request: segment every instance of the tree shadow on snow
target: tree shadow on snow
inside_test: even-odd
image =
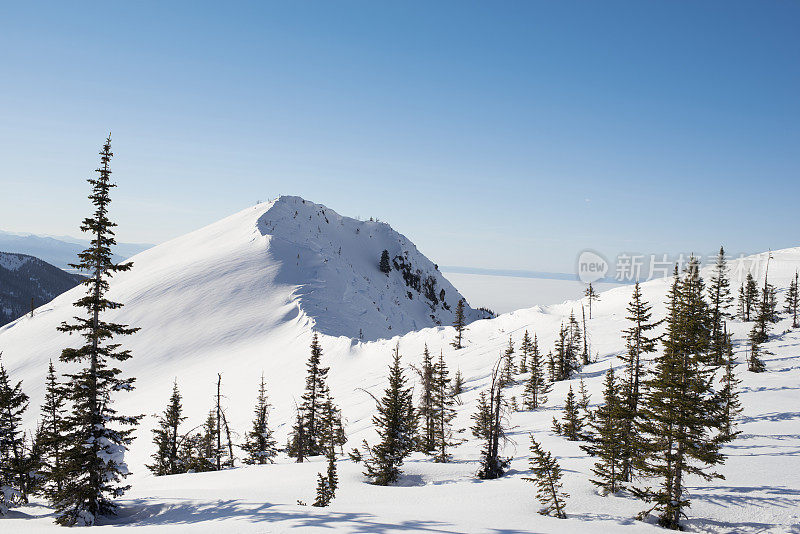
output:
[[[312,507],[300,507],[292,508],[285,505],[278,507],[269,503],[257,504],[234,500],[221,500],[205,503],[199,503],[192,501],[171,500],[167,502],[159,502],[149,499],[134,499],[121,506],[117,517],[106,521],[107,525],[127,526],[133,524],[141,526],[174,525],[187,525],[226,519],[239,519],[251,522],[289,522],[292,528],[341,528],[346,527],[349,532],[378,534],[407,531],[446,534],[458,534],[446,523],[437,521],[413,520],[392,523],[380,521],[376,516],[366,513],[338,512]]]

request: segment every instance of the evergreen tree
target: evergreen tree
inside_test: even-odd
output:
[[[322,348],[319,342],[317,333],[315,332],[312,339],[310,356],[307,365],[307,373],[305,389],[299,411],[302,420],[303,440],[300,439],[296,429],[291,439],[288,451],[290,455],[298,458],[298,462],[303,461],[299,458],[324,454],[324,450],[320,442],[321,430],[319,423],[325,399],[328,395],[327,376],[329,368],[321,366]]]
[[[45,482],[44,461],[45,461],[42,441],[43,429],[41,424],[38,424],[35,432],[31,434],[29,439],[25,440],[23,470],[25,481],[25,487],[30,494],[38,494],[43,492]]]
[[[156,451],[151,457],[154,461],[152,465],[147,465],[148,469],[156,476],[170,475],[184,472],[179,457],[179,442],[180,438],[178,430],[180,425],[186,418],[182,413],[182,407],[181,396],[177,386],[177,381],[173,381],[173,389],[167,407],[159,420],[158,426],[153,429],[153,442],[156,447]]]
[[[549,383],[550,381],[552,383],[559,379],[558,368],[555,359],[551,351],[549,351],[547,357],[547,363]]]
[[[787,293],[784,311],[792,317],[792,328],[798,328],[798,309],[800,306],[800,294],[798,289],[799,285],[798,273],[796,272],[794,279],[790,283]]]
[[[388,275],[391,271],[391,267],[389,255],[388,250],[383,250],[380,258],[379,267],[380,271]]]
[[[430,454],[434,454],[436,447],[435,439],[436,425],[436,410],[434,406],[435,370],[433,361],[427,346],[425,343],[423,354],[422,367],[416,370],[420,378],[421,394],[419,407],[417,412],[423,426],[419,444],[421,451]]]
[[[453,407],[454,401],[450,393],[450,383],[449,372],[445,363],[442,351],[435,366],[433,404],[435,411],[434,442],[436,449],[435,461],[440,462],[447,462],[451,459],[447,449],[458,444],[452,428],[452,421],[456,415],[456,411]]]
[[[451,344],[456,350],[463,348],[463,334],[466,329],[464,310],[464,299],[459,299],[456,309],[454,322],[453,325],[456,331],[456,336],[454,340]]]
[[[514,384],[514,372],[515,368],[514,361],[514,355],[515,351],[512,338],[509,335],[509,340],[507,348],[502,357],[503,362],[503,366],[501,374],[501,387],[508,387]]]
[[[414,412],[412,390],[408,385],[402,367],[398,344],[394,351],[392,364],[389,368],[389,385],[385,391],[383,398],[377,402],[377,413],[373,418],[373,422],[382,441],[373,447],[366,446],[367,457],[364,462],[366,468],[365,475],[374,485],[388,485],[397,481],[401,473],[400,469],[406,457],[412,452],[416,439],[417,418]]]
[[[621,436],[623,446],[622,463],[622,476],[625,481],[631,481],[633,467],[642,449],[641,444],[642,440],[636,422],[639,417],[641,394],[641,384],[645,376],[645,367],[643,359],[645,355],[656,351],[656,337],[651,337],[650,333],[660,322],[651,322],[652,312],[652,306],[642,298],[640,287],[638,281],[634,287],[633,294],[627,308],[630,327],[623,331],[627,350],[621,356],[625,363],[626,374],[622,387],[622,393],[624,401],[620,416],[623,422],[624,430]]]
[[[736,377],[734,371],[735,359],[731,339],[726,328],[724,333],[726,339],[724,368],[724,372],[722,378],[722,387],[719,392],[718,404],[720,413],[720,441],[724,443],[730,441],[736,437],[740,432],[735,430],[736,424],[735,420],[742,411],[741,403],[739,400],[739,385],[741,380]]]
[[[104,321],[100,318],[106,311],[120,308],[122,304],[108,300],[109,278],[116,273],[131,270],[132,263],[113,264],[111,247],[116,244],[113,228],[117,225],[109,220],[110,190],[117,185],[111,183],[109,166],[112,155],[109,135],[100,153],[101,163],[97,178],[87,179],[93,188],[89,198],[95,207],[93,215],[83,220],[81,230],[92,235],[89,248],[78,255],[80,262],[69,266],[90,275],[83,283],[87,288],[86,296],[76,301],[74,305],[85,310],[85,317],[75,317],[73,323],[61,323],[59,331],[80,334],[86,342],[79,348],[67,348],[62,351],[61,361],[87,365],[75,374],[67,375],[71,384],[68,396],[73,408],[68,417],[67,445],[64,457],[64,487],[55,497],[56,521],[63,525],[93,525],[98,516],[113,514],[116,507],[113,500],[130,488],[120,482],[130,474],[124,462],[124,453],[131,442],[133,428],[142,416],[120,416],[113,407],[112,394],[119,391],[132,391],[135,378],[121,378],[121,370],[113,366],[111,362],[123,362],[131,357],[130,350],[120,350],[120,344],[112,342],[114,338],[135,333],[139,329]]]
[[[598,487],[605,493],[615,493],[623,488],[625,448],[624,434],[626,430],[624,420],[622,416],[625,399],[621,395],[620,387],[615,378],[613,368],[607,370],[604,386],[604,402],[596,411],[592,420],[589,424],[591,435],[590,444],[581,446],[581,448],[598,459],[592,470],[596,478],[590,480]]]
[[[530,357],[533,350],[533,343],[531,339],[527,330],[525,330],[522,341],[520,346],[521,356],[518,372],[521,374],[528,372],[528,361]]]
[[[555,380],[568,380],[579,368],[576,347],[573,336],[574,332],[570,326],[565,326],[562,324],[559,330],[559,336],[556,342],[554,360],[555,358]]]
[[[337,441],[336,415],[334,406],[332,402],[326,402],[323,412],[324,416],[322,425],[322,429],[325,436],[324,440],[327,460],[327,472],[325,476],[320,473],[317,474],[318,480],[316,498],[312,506],[323,507],[327,507],[335,497],[336,491],[338,488],[338,477],[336,463],[336,454],[335,449]]]
[[[21,427],[22,417],[29,405],[29,398],[22,390],[22,385],[21,381],[13,385],[5,368],[0,360],[0,508],[6,510],[16,502],[28,502],[27,474],[25,456],[25,436]],[[1,496],[5,493],[6,497]]]
[[[326,477],[331,494],[331,499],[335,497],[335,494],[338,488],[338,478],[336,462],[336,448],[340,441],[340,419],[336,408],[332,402],[326,402],[323,413],[324,413],[323,425],[325,437],[324,442],[328,464]]]
[[[588,300],[589,314],[589,319],[592,320],[592,302],[600,300],[599,294],[596,292],[591,283],[589,283],[587,288],[584,294]]]
[[[585,309],[583,305],[581,306],[582,312],[582,329],[583,349],[581,355],[581,359],[582,365],[586,366],[590,364],[589,348],[587,332],[586,323]]]
[[[462,403],[457,399],[463,392],[463,388],[464,382],[462,373],[459,368],[456,372],[454,380],[451,394],[454,400],[460,405]]]
[[[473,436],[477,439],[483,441],[488,441],[490,438],[490,428],[492,417],[492,413],[487,398],[486,393],[482,391],[479,395],[476,412],[471,417],[473,425],[470,429]]]
[[[212,408],[209,412],[203,426],[203,430],[201,444],[204,459],[208,462],[210,469],[202,469],[205,470],[219,470],[221,462],[219,460],[221,453],[218,443],[219,429],[217,422],[216,409]]]
[[[771,323],[777,322],[777,307],[776,290],[768,281],[766,274],[765,275],[764,287],[761,292],[761,297],[758,305],[756,309],[755,326],[755,333],[756,339],[759,344],[769,341],[769,331]]]
[[[583,421],[592,420],[593,414],[590,409],[591,399],[590,395],[587,390],[583,378],[580,378],[579,383],[579,399],[577,402],[581,420]]]
[[[324,399],[323,399],[320,423],[321,434],[319,443],[323,453],[327,455],[329,450],[335,451],[337,447],[342,451],[347,439],[344,429],[344,425],[341,411],[335,403],[329,391],[328,390]]]
[[[696,475],[708,480],[722,477],[710,469],[725,460],[718,449],[720,444],[713,432],[719,428],[717,397],[712,388],[715,368],[709,365],[711,329],[707,304],[704,300],[704,285],[699,273],[699,261],[691,257],[684,278],[675,277],[669,297],[666,334],[663,339],[664,351],[655,359],[655,369],[646,383],[646,394],[640,425],[647,437],[641,471],[647,478],[659,480],[660,488],[634,489],[636,495],[654,504],[652,509],[660,510],[660,525],[679,530],[681,518],[690,502],[686,495],[684,478],[688,475]]]
[[[731,315],[727,312],[731,305],[732,299],[730,293],[730,284],[727,273],[727,262],[724,249],[721,245],[708,288],[709,306],[711,317],[711,349],[713,361],[719,366],[723,361],[726,341],[723,335],[723,321]]]
[[[545,379],[542,359],[539,353],[536,335],[534,339],[529,360],[530,376],[526,382],[523,397],[523,405],[526,410],[535,410],[546,404],[548,394],[552,388],[551,384]]]
[[[263,373],[262,372],[256,403],[254,409],[254,414],[252,424],[252,429],[245,435],[245,442],[241,447],[247,454],[243,461],[247,465],[272,463],[274,457],[277,453],[276,444],[272,431],[269,426],[269,413],[271,406],[268,400],[265,381]]]
[[[571,312],[567,325],[567,343],[569,358],[574,364],[574,370],[580,369],[579,360],[579,355],[582,351],[582,329],[573,312]]]
[[[327,507],[333,498],[332,492],[327,478],[320,473],[317,473],[317,480],[316,497],[312,506],[319,507]]]
[[[743,314],[742,319],[749,322],[754,315],[757,309],[759,301],[759,292],[754,278],[751,273],[748,272],[743,290]]]
[[[761,358],[761,353],[762,333],[757,322],[751,330],[748,338],[749,344],[748,371],[758,373],[766,371],[766,367]]]
[[[570,496],[563,491],[561,479],[562,475],[560,467],[549,451],[544,451],[531,433],[531,452],[530,467],[535,477],[523,477],[523,480],[535,483],[537,490],[537,498],[544,507],[538,512],[543,515],[550,515],[562,519],[566,519],[565,507],[566,499]]]
[[[554,430],[565,437],[569,440],[574,441],[578,440],[581,434],[583,422],[579,414],[579,407],[577,401],[571,385],[566,396],[562,422],[557,422],[554,417]]]
[[[63,459],[65,444],[65,437],[68,431],[65,418],[65,386],[60,383],[51,360],[49,363],[44,402],[41,407],[42,421],[41,421],[39,438],[42,454],[42,466],[41,470],[44,481],[43,493],[48,499],[53,500],[55,495],[63,489],[64,482]]]
[[[504,422],[506,407],[502,394],[503,389],[500,373],[501,359],[495,365],[492,372],[492,378],[489,391],[488,399],[484,396],[483,400],[484,406],[479,406],[479,410],[487,410],[482,414],[477,414],[476,425],[473,429],[474,434],[481,420],[485,418],[484,438],[485,442],[481,454],[481,464],[477,474],[480,479],[495,479],[503,475],[510,463],[510,459],[500,457],[500,442],[506,440],[506,432]]]

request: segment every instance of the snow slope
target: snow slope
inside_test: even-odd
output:
[[[359,467],[346,460],[339,461],[341,486],[333,506],[324,510],[296,505],[296,500],[312,501],[316,472],[325,470],[321,458],[299,466],[282,457],[275,465],[238,468],[222,472],[154,478],[141,466],[151,452],[149,431],[155,418],[145,417],[129,455],[133,488],[123,500],[122,514],[108,528],[137,528],[155,532],[381,532],[659,532],[660,528],[631,519],[646,506],[628,495],[600,497],[588,480],[592,461],[575,444],[551,433],[550,420],[562,410],[565,391],[583,377],[596,402],[600,399],[602,375],[609,366],[619,366],[626,307],[632,288],[621,287],[602,293],[589,326],[592,351],[598,358],[571,381],[556,383],[545,410],[513,413],[511,439],[504,453],[514,458],[508,475],[496,481],[477,481],[474,476],[480,444],[471,438],[454,451],[455,462],[438,465],[417,454],[406,464],[404,477],[398,487],[376,488],[365,484]],[[173,378],[177,376],[189,418],[185,428],[200,424],[209,407],[217,372],[221,372],[231,423],[242,432],[248,426],[260,372],[265,372],[274,409],[271,418],[280,442],[287,436],[294,402],[301,392],[313,317],[305,305],[322,302],[323,289],[299,291],[273,254],[272,239],[261,228],[278,231],[295,220],[291,206],[270,217],[273,207],[256,207],[170,243],[184,270],[175,271],[158,258],[158,247],[135,258],[153,280],[145,292],[135,284],[135,271],[115,282],[112,296],[126,303],[121,319],[152,330],[151,341],[142,341],[145,330],[125,342],[135,353],[123,368],[138,379],[138,389],[118,402],[121,412],[154,414],[164,408]],[[741,436],[727,447],[728,461],[719,469],[726,479],[708,483],[690,478],[692,507],[686,524],[691,530],[705,532],[800,532],[800,333],[785,320],[774,327],[766,360],[769,372],[755,376],[739,364],[735,372],[743,379]],[[467,381],[456,424],[468,429],[479,392],[487,386],[489,369],[512,338],[518,346],[524,330],[537,334],[542,348],[551,349],[560,323],[581,304],[575,301],[552,306],[526,309],[470,324],[464,350],[451,349],[452,327],[429,327],[389,339],[360,342],[345,337],[321,336],[332,391],[347,420],[348,448],[375,437],[371,422],[374,403],[364,390],[378,395],[385,386],[385,371],[393,347],[398,341],[406,364],[418,364],[425,344],[435,353],[442,351],[453,373],[459,368]],[[67,305],[76,295],[63,295],[32,319],[25,317],[0,331],[0,351],[12,375],[22,380],[36,407],[41,401],[41,371],[48,357],[55,358],[66,339],[54,336],[54,325],[71,313]],[[557,457],[565,472],[565,488],[570,494],[565,521],[538,516],[533,487],[521,479],[528,474],[528,434],[532,432]],[[54,531],[48,509],[37,505],[15,510],[12,518],[1,520],[15,532]],[[800,265],[800,248],[775,252],[769,268],[770,281],[783,290]],[[669,279],[643,283],[643,292],[661,318]],[[302,241],[301,261],[327,270],[325,260],[309,261],[323,244],[310,233]],[[743,343],[750,325],[732,322],[738,362],[744,362]],[[244,240],[234,241],[225,227],[257,226]],[[732,274],[739,277],[756,264],[753,257],[732,263]],[[510,388],[509,394],[521,398],[522,384]],[[27,422],[32,425],[37,411],[32,409]]]

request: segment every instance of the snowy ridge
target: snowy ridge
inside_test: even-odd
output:
[[[269,237],[269,255],[280,267],[274,283],[295,286],[303,311],[314,318],[316,330],[326,334],[373,340],[432,326],[452,324],[457,303],[462,297],[431,261],[419,252],[414,244],[383,222],[357,220],[342,216],[322,205],[315,204],[298,197],[284,196],[275,201],[257,222],[260,234]],[[376,269],[382,250],[387,250],[396,267],[387,275]],[[484,318],[485,314],[467,307],[465,313],[468,321]],[[408,264],[411,275],[407,284],[399,268]],[[426,292],[426,282],[431,289]]]
[[[294,402],[302,389],[312,325],[327,328],[315,307],[338,297],[348,311],[373,302],[347,293],[345,287],[324,288],[321,282],[333,273],[350,282],[350,268],[332,257],[331,235],[360,232],[350,244],[343,237],[342,252],[357,273],[359,262],[375,264],[381,249],[404,250],[405,244],[393,233],[398,249],[391,249],[381,224],[348,220],[341,222],[326,208],[286,196],[276,203],[257,206],[168,243],[170,262],[157,247],[135,257],[136,268],[114,280],[111,297],[126,304],[117,317],[144,330],[122,342],[135,354],[122,368],[137,379],[137,391],[117,398],[120,412],[156,414],[164,408],[173,378],[177,377],[187,415],[186,430],[201,422],[211,405],[216,373],[221,372],[231,425],[241,433],[248,427],[260,372],[264,371],[273,408],[271,419],[279,444],[284,442],[291,425]],[[602,497],[589,482],[593,458],[550,430],[552,417],[560,414],[567,389],[583,377],[595,403],[601,398],[603,372],[622,363],[617,357],[624,349],[625,309],[633,288],[621,287],[602,293],[588,326],[593,362],[572,380],[556,383],[544,410],[513,413],[506,455],[513,458],[510,473],[498,480],[477,482],[474,476],[481,444],[471,438],[454,450],[454,463],[436,464],[419,453],[406,462],[399,487],[376,488],[365,484],[360,467],[345,459],[339,462],[341,487],[332,506],[323,510],[297,506],[296,499],[312,500],[316,473],[325,469],[322,458],[300,465],[282,457],[275,465],[246,467],[227,471],[154,478],[142,467],[152,452],[151,433],[155,417],[144,418],[128,456],[133,487],[123,500],[123,515],[112,528],[146,525],[160,532],[282,532],[297,528],[302,532],[663,532],[661,528],[631,519],[647,506],[628,495]],[[729,458],[719,471],[727,478],[709,483],[691,478],[688,529],[703,532],[797,532],[800,527],[800,414],[797,400],[800,381],[800,333],[785,318],[773,327],[765,358],[769,372],[757,375],[746,372],[744,342],[751,325],[731,320],[742,393],[741,436],[724,449]],[[399,342],[405,365],[418,364],[425,344],[435,355],[442,351],[452,374],[459,369],[466,380],[455,428],[469,428],[479,393],[488,386],[490,369],[512,338],[518,348],[524,330],[536,335],[544,354],[553,347],[558,328],[573,310],[580,315],[581,301],[536,307],[469,324],[464,350],[451,348],[453,327],[422,328],[391,339],[358,342],[342,336],[321,336],[332,392],[347,421],[348,449],[374,437],[372,395],[381,393],[392,348]],[[55,358],[71,339],[54,335],[56,325],[73,313],[74,290],[36,312],[0,330],[0,347],[6,367],[32,397],[26,424],[35,425],[47,358]],[[528,434],[532,433],[561,462],[568,499],[566,521],[538,516],[533,487],[521,479],[528,475]],[[800,265],[800,247],[773,252],[768,275],[782,303],[786,286]],[[643,297],[653,305],[654,319],[663,318],[669,278],[642,283]],[[42,519],[8,519],[12,529],[33,526],[38,531],[57,529],[41,508],[20,511]],[[734,293],[746,270],[764,264],[756,257],[730,263]],[[357,240],[383,240],[373,249],[361,249]],[[506,391],[519,400],[524,386],[520,383]],[[385,316],[369,311],[370,320],[379,325]],[[389,292],[402,287],[389,276]],[[233,235],[230,227],[251,229]],[[422,272],[436,271],[420,262]],[[294,283],[303,276],[308,285]]]

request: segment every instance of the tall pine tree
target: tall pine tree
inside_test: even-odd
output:
[[[13,384],[4,366],[0,360],[0,512],[4,515],[10,507],[18,502],[27,502],[28,495],[25,450],[25,436],[21,426],[23,413],[27,410],[29,398],[22,390],[22,382]]]
[[[455,340],[450,344],[457,350],[463,348],[463,334],[466,329],[466,323],[464,311],[464,300],[460,298],[457,304],[453,326],[454,326],[456,333]]]
[[[657,338],[649,334],[660,322],[652,322],[652,306],[642,298],[640,287],[638,281],[634,287],[633,294],[627,308],[630,327],[622,331],[626,342],[626,352],[621,356],[625,363],[625,375],[622,387],[622,394],[624,398],[624,404],[621,408],[621,418],[623,422],[624,431],[621,436],[623,451],[622,460],[623,464],[622,473],[623,480],[630,481],[632,476],[633,468],[642,449],[641,444],[641,436],[638,431],[637,422],[639,415],[641,396],[641,385],[645,375],[645,365],[643,359],[645,355],[655,352]]]
[[[316,331],[312,339],[309,359],[306,366],[307,370],[305,389],[299,409],[303,432],[302,440],[296,428],[290,441],[289,453],[300,461],[305,457],[325,454],[321,442],[321,428],[319,423],[322,417],[323,404],[328,395],[327,376],[329,368],[321,365],[322,349]]]
[[[44,479],[43,493],[50,501],[64,487],[64,472],[63,459],[65,444],[65,436],[68,430],[65,417],[65,387],[59,380],[51,360],[48,367],[44,402],[41,407],[40,441],[42,454],[42,475]]]
[[[389,384],[383,396],[377,403],[377,413],[373,418],[373,423],[377,429],[381,441],[375,446],[366,446],[367,457],[365,459],[365,476],[375,485],[389,485],[397,481],[401,473],[400,469],[405,459],[413,450],[416,439],[417,420],[413,404],[412,390],[408,385],[401,364],[401,357],[398,344],[395,348],[392,363],[389,368]]]
[[[535,483],[537,490],[537,498],[544,507],[538,512],[543,515],[550,515],[562,519],[566,519],[565,504],[569,495],[561,489],[563,485],[561,481],[562,473],[559,465],[549,451],[545,451],[531,434],[531,450],[530,467],[535,477],[523,477],[523,480]]]
[[[624,399],[621,395],[621,389],[615,378],[613,367],[606,372],[604,387],[604,403],[598,407],[589,425],[590,429],[590,442],[581,448],[598,459],[591,471],[596,476],[590,481],[600,488],[604,494],[615,493],[623,488],[625,449],[624,434],[626,430],[624,418],[622,419]]]
[[[538,342],[535,335],[529,359],[530,376],[526,382],[523,397],[523,405],[526,410],[535,410],[546,404],[548,394],[552,388],[551,383],[547,381],[544,375],[544,365],[538,347]]]
[[[660,484],[658,488],[634,489],[637,495],[649,502],[660,512],[659,523],[667,528],[680,529],[680,521],[690,503],[687,497],[685,476],[696,475],[708,480],[722,477],[711,469],[724,460],[719,448],[720,443],[715,432],[719,426],[717,397],[712,388],[715,368],[710,365],[711,327],[707,305],[704,299],[704,285],[699,273],[699,262],[692,256],[683,279],[676,277],[669,295],[667,326],[662,354],[656,358],[654,371],[646,383],[646,396],[640,424],[647,437],[642,473]]]
[[[185,472],[179,457],[179,443],[180,439],[179,426],[187,418],[181,414],[183,410],[181,396],[175,379],[168,404],[164,412],[159,418],[158,426],[153,429],[153,442],[156,447],[156,451],[151,457],[154,462],[146,467],[156,476],[170,475]]]
[[[792,319],[792,328],[798,328],[798,309],[800,306],[800,293],[798,288],[799,284],[799,276],[797,271],[794,278],[791,282],[787,292],[784,310]]]
[[[451,387],[449,373],[441,351],[439,358],[435,366],[433,396],[433,405],[435,409],[434,443],[436,451],[435,456],[436,462],[446,462],[450,460],[449,448],[458,444],[452,426],[452,421],[457,413],[454,407],[455,402],[450,394]]]
[[[274,457],[277,453],[276,444],[272,431],[269,426],[269,413],[271,406],[268,399],[265,380],[262,372],[254,412],[251,430],[246,435],[245,443],[241,447],[247,454],[243,461],[247,465],[272,463]]]
[[[435,366],[426,343],[423,352],[423,359],[421,367],[416,370],[420,378],[421,394],[419,407],[417,413],[422,425],[419,447],[421,451],[429,454],[433,454],[436,448],[435,440],[436,418],[436,411],[434,406],[435,370]]]
[[[130,474],[124,462],[124,454],[133,438],[132,430],[142,416],[121,416],[113,407],[113,395],[120,391],[132,391],[135,378],[121,378],[122,371],[111,363],[127,361],[132,353],[114,342],[114,338],[134,334],[139,329],[105,321],[101,318],[105,312],[120,308],[123,304],[106,299],[110,278],[116,273],[131,270],[132,262],[113,264],[111,248],[116,244],[113,228],[117,225],[108,218],[111,189],[116,186],[110,180],[111,140],[109,135],[100,153],[101,161],[97,178],[87,179],[92,187],[90,199],[95,208],[93,215],[83,220],[81,230],[92,236],[89,247],[78,255],[80,262],[69,266],[89,275],[83,283],[87,290],[84,297],[75,302],[75,306],[84,310],[84,317],[75,316],[72,323],[63,322],[59,330],[70,334],[77,333],[85,339],[80,348],[67,348],[62,351],[61,360],[67,363],[84,364],[84,368],[68,376],[70,382],[69,399],[73,407],[68,419],[69,431],[64,458],[65,484],[55,499],[57,522],[63,525],[93,525],[98,516],[114,514],[116,506],[113,500],[122,495],[130,487],[122,484],[122,480]]]
[[[721,245],[708,288],[709,306],[711,317],[711,351],[713,361],[718,365],[722,364],[725,351],[726,340],[723,334],[723,324],[726,318],[730,317],[729,310],[733,299],[730,293],[730,283],[727,272],[728,271],[724,248]]]

